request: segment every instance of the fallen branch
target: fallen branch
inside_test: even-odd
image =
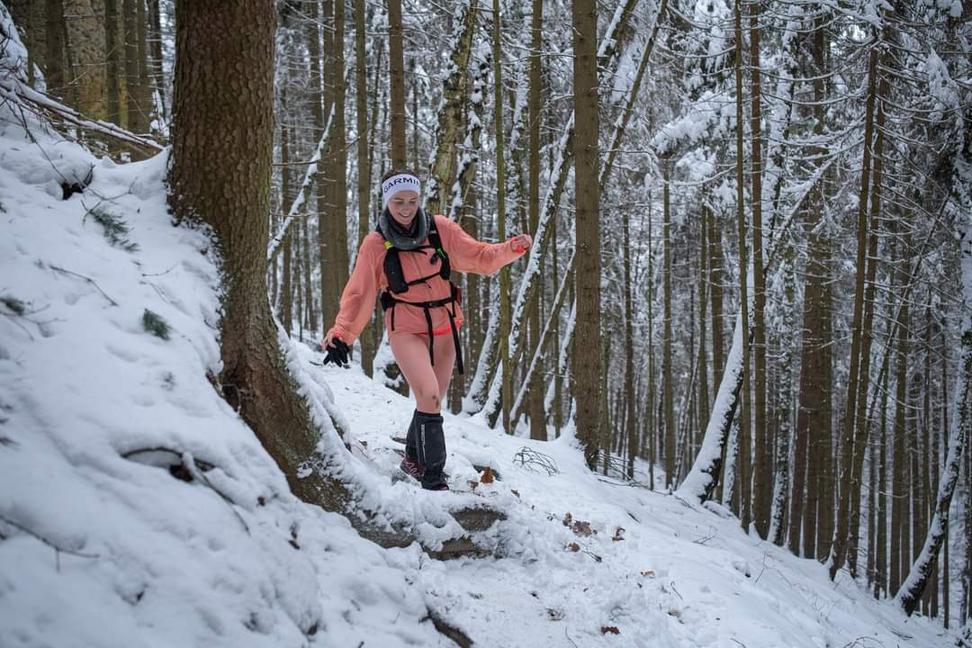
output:
[[[56,118],[72,126],[108,137],[125,144],[148,156],[154,155],[164,150],[163,145],[148,137],[134,134],[112,123],[89,119],[75,109],[66,106],[50,96],[33,88],[12,76],[0,77],[0,89],[3,93],[15,95],[21,104],[39,116],[45,117],[50,121]]]

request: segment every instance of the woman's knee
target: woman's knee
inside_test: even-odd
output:
[[[440,411],[441,407],[441,396],[438,392],[438,385],[423,385],[420,387],[412,385],[411,387],[419,410],[428,413],[436,413]]]

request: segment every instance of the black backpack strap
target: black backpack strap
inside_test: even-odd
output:
[[[443,247],[436,224],[436,217],[432,216],[428,237],[431,247],[435,250],[435,254],[439,256],[441,260],[441,266],[438,275],[444,279],[449,280],[451,275],[451,266],[448,255]]]

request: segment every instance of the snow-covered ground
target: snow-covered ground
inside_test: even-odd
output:
[[[303,369],[318,384],[329,384],[337,408],[371,459],[346,456],[348,471],[388,516],[426,524],[426,538],[445,532],[440,513],[453,502],[486,500],[508,516],[488,534],[497,558],[431,560],[416,546],[386,551],[359,537],[342,516],[302,504],[288,493],[284,476],[206,378],[218,369],[216,272],[203,234],[171,225],[163,196],[164,156],[124,166],[98,159],[30,122],[34,143],[6,108],[0,108],[0,646],[162,646],[450,646],[429,620],[430,611],[466,633],[478,646],[808,647],[946,646],[952,643],[938,622],[905,618],[891,603],[877,603],[844,573],[832,584],[822,566],[742,533],[736,520],[690,506],[677,498],[589,473],[570,435],[546,444],[504,435],[473,419],[446,416],[451,484],[465,493],[426,493],[409,483],[391,481],[413,404],[363,375],[359,369],[321,368],[319,355],[305,345],[296,345]],[[556,474],[514,460],[524,447],[550,457]],[[61,181],[85,178],[92,169],[94,182],[83,192],[62,201]],[[152,314],[168,324],[167,340],[151,332]],[[490,466],[498,477],[490,484],[480,482],[477,466]]]

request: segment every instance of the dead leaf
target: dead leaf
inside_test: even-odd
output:
[[[566,550],[573,552],[580,552],[580,547],[578,543],[572,542],[566,546]]]
[[[615,626],[602,626],[601,629],[602,634],[606,634],[610,633],[616,635],[620,635],[620,629]]]
[[[494,482],[494,476],[491,467],[486,467],[480,476],[480,481],[484,484],[489,484]]]
[[[563,525],[569,527],[572,523],[572,516],[570,512],[567,512],[564,517],[562,521]]]
[[[592,530],[590,522],[578,520],[573,523],[571,528],[574,533],[578,535],[585,536],[590,536],[596,532]]]
[[[624,540],[623,536],[625,529],[621,527],[618,527],[615,532],[614,536],[611,539],[616,542]]]
[[[654,578],[656,573],[652,570],[646,570],[641,572],[642,576],[650,578]]]
[[[517,497],[519,498],[520,496],[519,492],[517,490],[513,489],[511,489],[511,493]]]

